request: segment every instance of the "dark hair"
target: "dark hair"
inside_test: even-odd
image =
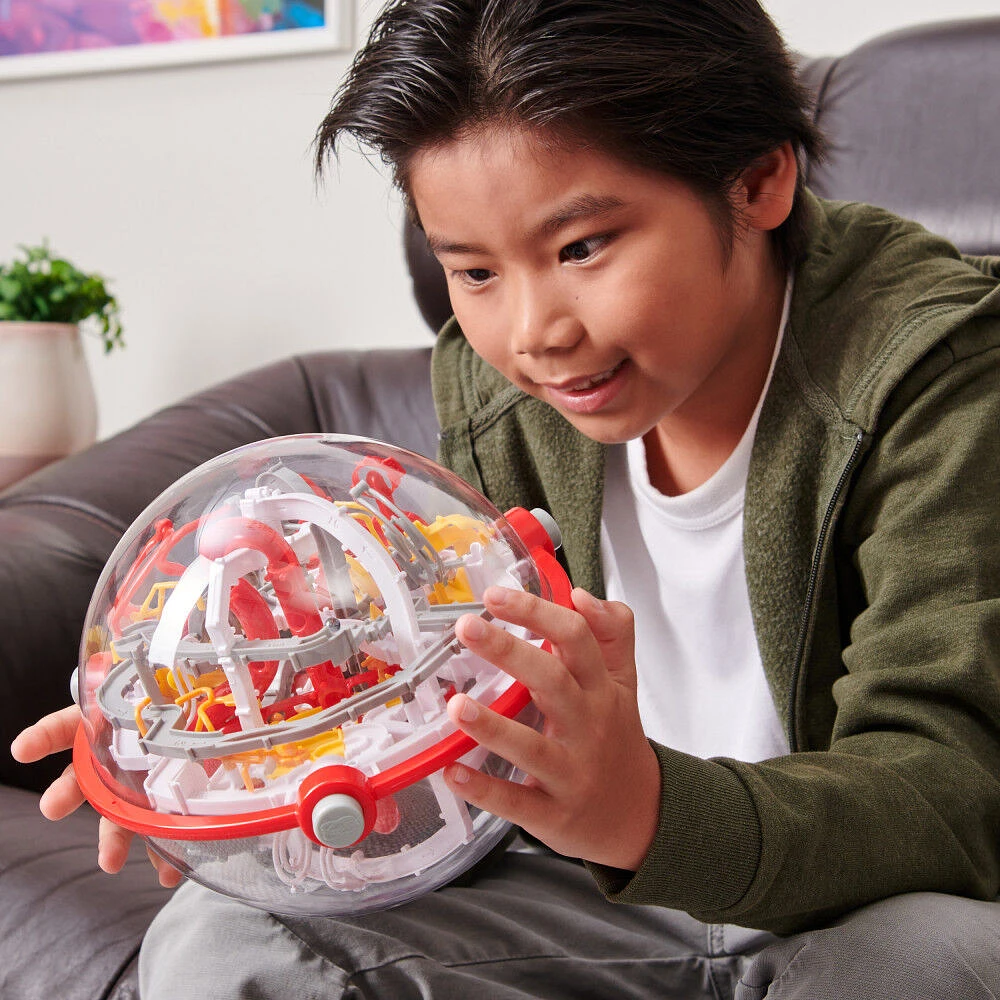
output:
[[[794,65],[773,22],[754,0],[391,0],[375,22],[367,43],[357,54],[316,136],[316,167],[319,174],[346,133],[387,162],[409,203],[408,170],[414,154],[495,122],[538,129],[570,141],[595,145],[623,160],[686,181],[705,198],[729,249],[738,220],[727,195],[742,173],[758,159],[790,140],[799,158],[820,156],[822,141],[809,112],[809,95],[797,82]],[[796,197],[792,213],[775,235],[775,248],[786,262],[799,256],[804,238],[801,199]]]

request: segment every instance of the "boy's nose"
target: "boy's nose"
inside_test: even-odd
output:
[[[557,290],[541,287],[524,286],[518,290],[511,319],[511,348],[515,354],[536,356],[555,351],[563,351],[575,346],[584,336],[584,325],[569,304],[563,301]]]

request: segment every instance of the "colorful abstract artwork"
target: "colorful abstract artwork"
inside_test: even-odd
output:
[[[23,76],[223,58],[235,58],[339,47],[344,43],[343,0],[0,0],[0,76]]]

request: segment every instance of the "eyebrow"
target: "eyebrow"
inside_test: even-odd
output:
[[[598,195],[584,194],[576,197],[559,207],[532,232],[532,236],[551,236],[566,226],[581,219],[596,218],[607,214],[625,204],[623,200],[614,195]]]
[[[529,239],[548,237],[557,233],[566,226],[582,219],[598,218],[624,206],[625,202],[615,195],[599,195],[583,194],[575,197],[561,205],[528,234]],[[431,233],[427,233],[428,244],[434,254],[483,255],[489,251],[480,245],[451,241]]]

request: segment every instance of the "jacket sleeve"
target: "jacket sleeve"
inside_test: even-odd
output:
[[[1000,889],[1000,393],[1000,352],[995,321],[978,320],[936,350],[936,358],[899,387],[889,402],[850,490],[838,531],[838,588],[852,593],[841,653],[844,671],[832,688],[837,712],[829,749],[752,764],[727,760],[699,761],[660,746],[663,793],[658,837],[638,873],[590,868],[611,900],[678,907],[708,922],[734,922],[787,934],[818,925],[865,903],[904,892],[927,890],[993,900]]]

